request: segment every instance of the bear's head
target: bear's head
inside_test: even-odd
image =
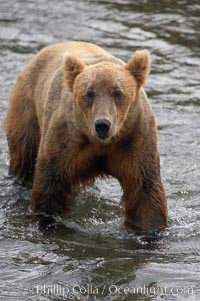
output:
[[[65,75],[68,88],[73,94],[75,113],[81,131],[92,139],[100,141],[103,143],[108,143],[113,140],[110,138],[117,136],[123,127],[129,111],[136,101],[138,97],[140,89],[145,83],[150,67],[150,56],[147,50],[136,51],[136,52],[127,63],[123,65],[109,62],[102,62],[91,65],[87,65],[78,58],[70,55],[65,60]]]

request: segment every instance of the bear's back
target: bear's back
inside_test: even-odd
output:
[[[110,62],[122,65],[125,63],[123,61],[115,57],[100,47],[91,43],[81,42],[65,42],[58,44],[52,45],[44,48],[31,60],[25,69],[21,72],[19,80],[22,80],[24,88],[31,97],[35,104],[38,119],[40,126],[43,118],[43,114],[45,107],[45,103],[50,91],[53,81],[57,86],[62,87],[62,82],[64,78],[63,74],[64,66],[64,61],[68,55],[72,55],[80,59],[87,65],[95,64],[101,62]],[[58,100],[55,100],[55,105],[58,105]],[[58,92],[56,97],[59,98]],[[62,89],[60,89],[60,94]]]
[[[62,67],[64,63],[64,59],[69,55],[75,56],[83,61],[83,62],[88,65],[106,61],[122,65],[126,64],[123,61],[115,57],[102,48],[94,44],[85,42],[66,42],[64,43],[57,44],[43,48],[30,62],[24,71],[30,76],[32,77],[32,81],[37,80],[41,73],[41,70],[46,69],[46,73],[51,76],[58,68]]]

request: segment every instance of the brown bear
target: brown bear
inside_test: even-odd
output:
[[[10,154],[10,171],[19,177],[26,178],[33,174],[33,182],[31,206],[35,214],[45,213],[49,215],[66,211],[69,207],[71,194],[77,186],[84,186],[90,184],[98,177],[111,176],[118,179],[123,191],[122,203],[124,210],[126,224],[135,229],[140,229],[146,231],[157,231],[164,227],[167,221],[167,210],[166,199],[160,175],[160,161],[157,143],[157,128],[155,117],[143,88],[150,68],[150,57],[147,50],[136,51],[129,61],[125,63],[94,44],[82,42],[67,42],[44,48],[33,58],[25,69],[20,74],[9,101],[9,105],[5,123],[5,130],[7,135]]]

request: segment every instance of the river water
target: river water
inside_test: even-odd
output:
[[[14,179],[7,176],[9,159],[6,138],[1,128],[0,133],[0,300],[120,300],[200,300],[200,114],[200,4],[198,0],[157,1],[111,0],[106,1],[96,0],[74,1],[70,0],[60,1],[50,0],[30,1],[16,0],[0,1],[0,120],[2,124],[7,106],[7,100],[18,73],[39,49],[49,44],[69,40],[81,40],[90,41],[98,44],[124,60],[128,59],[136,49],[146,48],[151,52],[152,66],[146,90],[158,121],[162,176],[168,200],[169,216],[168,227],[157,241],[146,241],[143,237],[137,236],[125,229],[118,209],[121,192],[119,185],[114,179],[100,182],[75,197],[72,210],[68,217],[59,221],[56,229],[40,229],[37,224],[32,224],[29,209],[31,187],[24,187]]]

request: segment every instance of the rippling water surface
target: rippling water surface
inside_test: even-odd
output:
[[[162,175],[168,200],[169,216],[168,227],[158,241],[147,242],[141,237],[137,237],[125,229],[118,209],[121,191],[117,182],[112,179],[106,182],[97,182],[95,186],[76,196],[72,210],[68,218],[59,221],[56,229],[43,230],[31,223],[29,212],[30,187],[24,187],[7,176],[8,164],[8,150],[4,132],[0,131],[0,300],[152,300],[200,300],[200,115],[200,4],[198,0],[133,1],[129,0],[87,1],[60,1],[50,0],[30,1],[14,0],[4,1],[0,0],[0,120],[2,124],[7,105],[7,99],[18,73],[38,50],[49,44],[67,40],[87,40],[98,44],[126,61],[136,49],[146,48],[151,52],[152,68],[146,89],[158,120]]]

